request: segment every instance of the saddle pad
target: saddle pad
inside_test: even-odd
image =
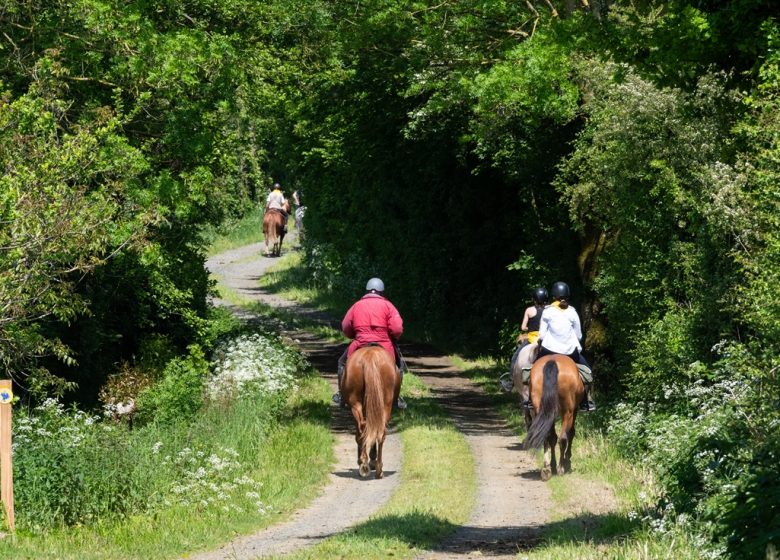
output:
[[[577,364],[578,370],[583,383],[593,383],[593,377],[592,370],[586,366],[582,364]],[[522,376],[522,383],[528,383],[530,378],[530,368],[521,368]]]

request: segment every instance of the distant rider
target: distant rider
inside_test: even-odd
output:
[[[286,210],[287,206],[287,202],[282,191],[281,185],[277,182],[271,187],[271,191],[268,195],[266,202],[265,212],[271,209],[279,211],[283,215],[284,231],[286,235],[287,229],[288,214]]]
[[[343,371],[349,356],[360,347],[373,343],[378,344],[390,353],[396,363],[398,373],[403,381],[403,370],[405,366],[402,361],[395,342],[403,334],[403,322],[399,313],[393,304],[384,297],[384,282],[378,278],[371,278],[366,284],[366,294],[349,309],[342,322],[342,330],[345,335],[353,340],[338,361],[338,380],[340,389]],[[340,390],[332,396],[335,403],[341,404]],[[406,403],[399,397],[396,406],[401,409],[406,408]]]

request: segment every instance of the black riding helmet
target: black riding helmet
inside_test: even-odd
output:
[[[551,290],[551,294],[553,299],[564,299],[568,300],[570,296],[570,291],[569,287],[566,283],[558,281],[553,284]]]
[[[535,303],[541,304],[545,304],[548,300],[549,297],[548,292],[544,287],[536,287],[533,292],[532,298]]]

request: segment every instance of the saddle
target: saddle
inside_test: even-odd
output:
[[[588,384],[593,383],[593,377],[592,370],[588,367],[583,364],[576,363],[582,382]],[[530,381],[530,375],[531,367],[524,367],[521,369],[522,375],[522,382],[526,384]]]

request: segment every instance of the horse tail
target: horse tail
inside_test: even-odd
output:
[[[558,367],[555,360],[550,360],[544,365],[543,372],[543,390],[540,408],[536,416],[528,429],[525,442],[525,449],[540,449],[544,444],[544,442],[553,426],[558,413],[559,404],[558,393]]]
[[[385,423],[384,392],[382,383],[380,353],[372,352],[366,358],[363,369],[364,383],[364,400],[363,404],[366,426],[363,437],[363,446],[369,450],[382,436],[385,430]]]
[[[271,246],[272,250],[274,248],[277,242],[278,235],[277,231],[277,227],[275,217],[272,215],[269,220],[268,227],[268,237],[267,244]]]

